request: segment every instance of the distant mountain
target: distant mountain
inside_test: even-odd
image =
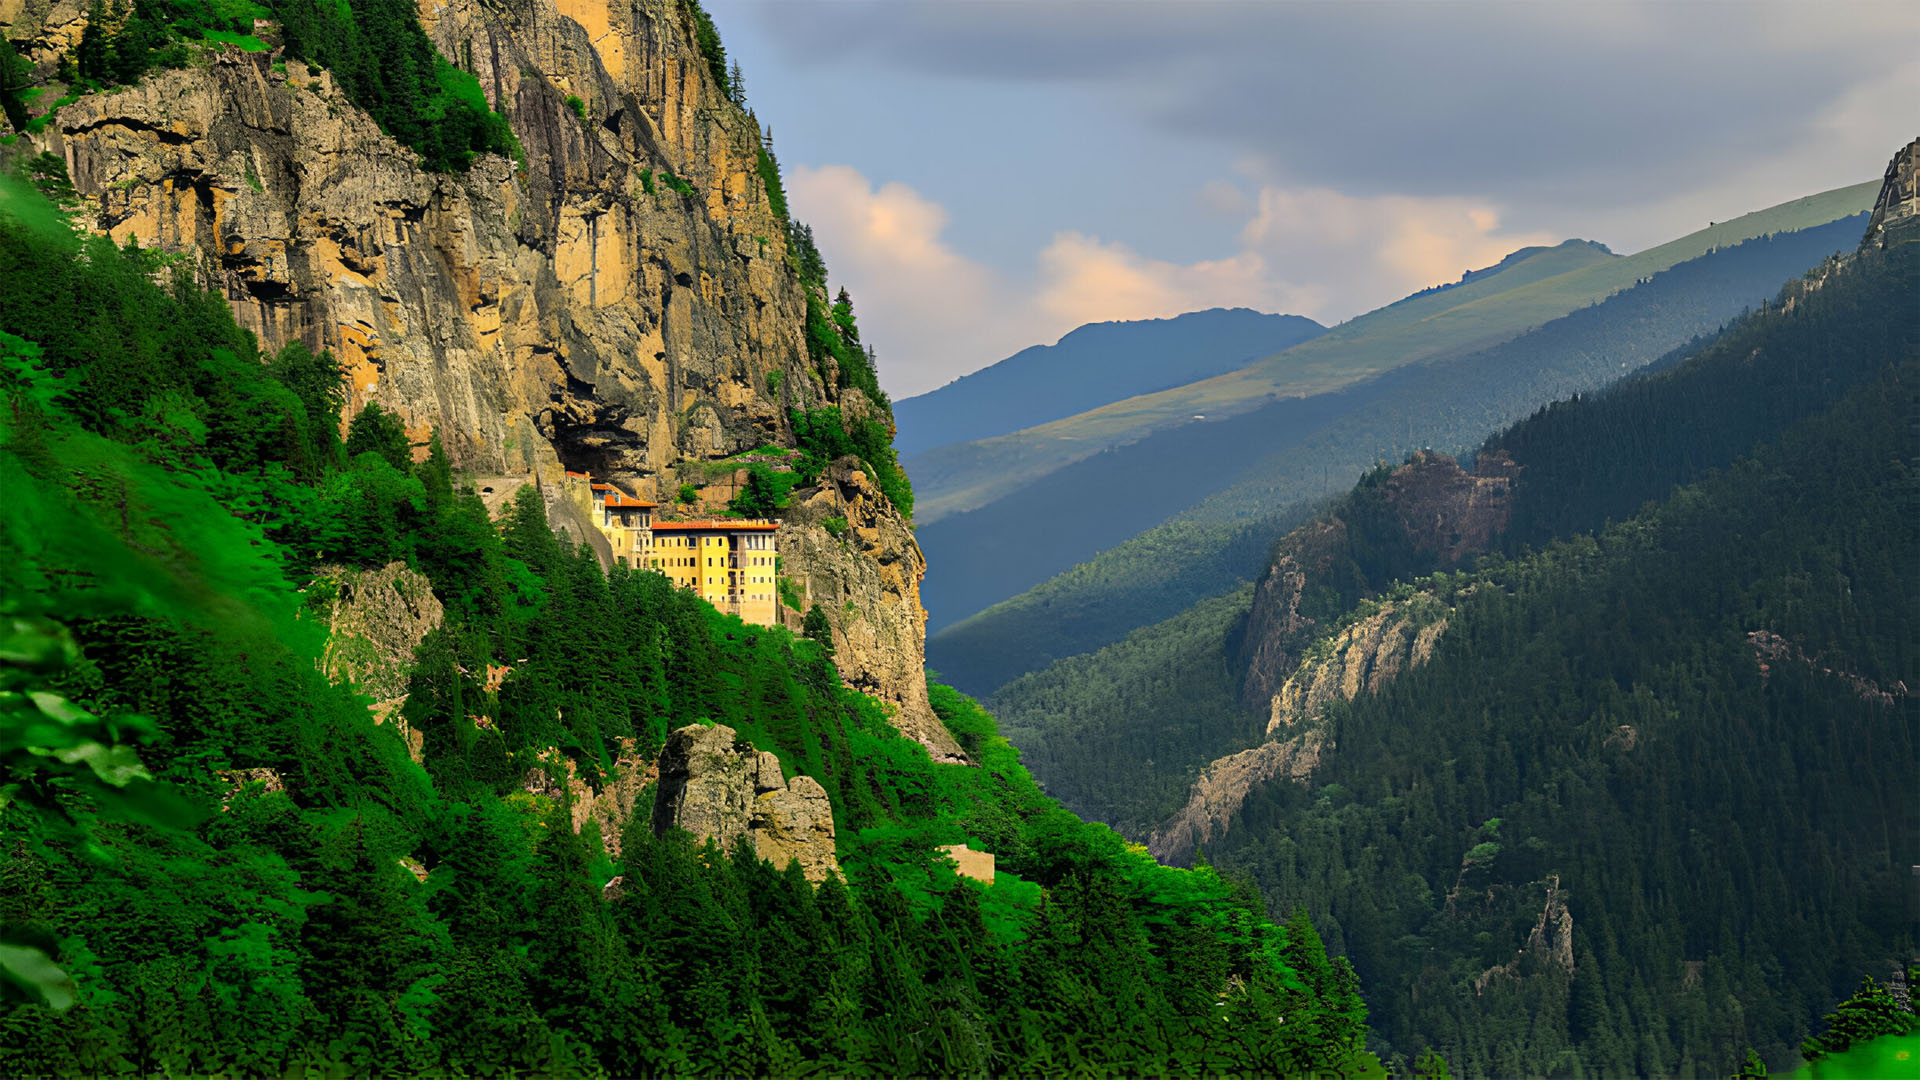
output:
[[[1920,727],[1915,564],[1920,555],[1913,434],[1920,419],[1920,235],[1824,264],[1684,359],[1542,409],[1483,443],[1471,475],[1433,454],[1374,470],[1330,510],[1280,543],[1263,580],[1004,687],[992,703],[1028,767],[1063,803],[1137,837],[1210,747],[1216,758],[1149,844],[1158,859],[1180,863],[1202,850],[1213,867],[1256,883],[1272,909],[1304,905],[1370,988],[1377,1034],[1398,1055],[1434,1045],[1461,1075],[1699,1075],[1727,1067],[1750,1045],[1781,1070],[1813,1020],[1869,972],[1913,955],[1899,901],[1920,821],[1908,791]]]
[[[1313,339],[1229,372],[1169,389],[1118,400],[1078,414],[1008,434],[919,453],[910,466],[917,494],[916,521],[924,525],[948,514],[978,507],[1078,460],[1205,414],[1211,421],[1259,407],[1272,398],[1326,393],[1414,362],[1437,359],[1485,348],[1603,299],[1673,265],[1757,237],[1809,228],[1870,209],[1879,187],[1873,182],[1809,196],[1738,217],[1630,256],[1616,256],[1602,245],[1579,239],[1525,252],[1449,287],[1416,294],[1342,324]]]
[[[1241,416],[1172,428],[1120,448],[1093,455],[976,510],[920,525],[916,536],[931,565],[921,594],[930,614],[929,662],[956,686],[982,695],[1057,658],[1092,651],[1258,574],[1270,543],[1373,463],[1424,446],[1459,453],[1548,400],[1594,390],[1764,302],[1785,280],[1856,244],[1867,219],[1860,213],[1829,224],[1725,247],[1647,277],[1643,283],[1490,348],[1402,367],[1332,393],[1274,401]],[[1250,434],[1226,450],[1206,435],[1232,428]],[[1173,518],[1139,533],[1151,509]],[[1003,550],[1017,536],[1018,551]]]
[[[1033,346],[928,393],[894,402],[897,449],[903,458],[941,445],[982,439],[1021,430],[1136,395],[1155,392],[1230,371],[1324,333],[1327,329],[1313,320],[1293,315],[1266,314],[1244,308],[1218,308],[1162,319],[1086,324],[1068,333],[1055,344]]]

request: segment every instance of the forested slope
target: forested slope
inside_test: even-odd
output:
[[[869,699],[843,686],[822,643],[723,617],[653,573],[612,569],[557,541],[529,487],[500,524],[452,472],[436,437],[420,462],[397,421],[370,405],[340,438],[340,368],[297,344],[263,355],[224,301],[166,256],[71,233],[61,215],[9,176],[0,212],[0,703],[3,717],[0,1060],[25,1075],[534,1072],[543,1075],[1041,1072],[1296,1072],[1324,1065],[1360,1070],[1365,1013],[1349,968],[1326,960],[1304,918],[1284,930],[1215,874],[1167,870],[1043,797],[986,715],[956,693],[936,692],[938,714],[979,767],[938,766]],[[614,843],[537,778],[575,772],[591,792],[636,779],[670,727],[719,721],[830,795],[846,873],[813,889],[799,872],[632,818]],[[329,603],[322,564],[349,570],[401,563],[427,577],[445,618],[418,646],[400,714],[377,724],[363,695],[320,674]],[[1000,857],[992,885],[959,879],[935,846],[963,841]],[[40,162],[41,181],[59,190],[57,162]]]
[[[1854,216],[1797,232],[1757,238],[1682,262],[1625,291],[1491,348],[1403,367],[1329,399],[1325,420],[1308,432],[1285,428],[1269,443],[1227,459],[1183,453],[1177,431],[1083,463],[1078,470],[1110,461],[1116,467],[1074,478],[1082,511],[1064,532],[1069,538],[1094,533],[1116,510],[1096,508],[1093,495],[1105,495],[1108,507],[1125,506],[1129,463],[1153,455],[1169,473],[1175,461],[1207,491],[1225,473],[1233,480],[1168,521],[929,637],[929,662],[962,689],[983,695],[1058,658],[1094,650],[1262,573],[1271,541],[1304,520],[1319,502],[1341,495],[1354,478],[1378,460],[1398,461],[1408,450],[1429,447],[1455,453],[1472,450],[1491,431],[1522,418],[1545,402],[1597,389],[1762,304],[1786,282],[1858,241],[1865,217]],[[980,542],[981,536],[956,534],[964,519],[955,517],[934,540],[952,549]],[[1262,411],[1275,424],[1292,418],[1284,401]],[[954,592],[960,585],[934,580],[928,590]],[[975,512],[985,522],[995,507]]]
[[[1517,472],[1503,527],[1487,548],[1516,555],[1553,539],[1596,530],[1735,458],[1824,407],[1893,357],[1913,352],[1920,316],[1902,302],[1915,277],[1913,244],[1897,248],[1792,284],[1781,295],[1788,303],[1746,317],[1680,363],[1666,364],[1595,394],[1551,405],[1485,441],[1482,456],[1511,455]],[[1267,551],[1264,581],[1281,571],[1274,558],[1286,555],[1302,578],[1286,592],[1300,604],[1281,619],[1255,618],[1256,634],[1286,631],[1282,663],[1259,680],[1265,689],[1242,702],[1230,700],[1227,683],[1241,694],[1253,678],[1248,666],[1261,643],[1247,638],[1244,619],[1206,638],[1195,632],[1224,601],[1212,600],[1091,654],[1056,663],[1005,686],[990,702],[1005,725],[1036,748],[1028,759],[1040,779],[1080,813],[1114,823],[1142,838],[1179,803],[1170,793],[1208,761],[1256,742],[1267,721],[1267,700],[1310,645],[1362,599],[1389,590],[1397,579],[1463,564],[1410,543],[1400,516],[1377,506],[1387,470],[1378,468],[1326,511]],[[1115,686],[1150,687],[1155,709],[1115,710],[1107,707]],[[1199,737],[1137,755],[1135,746],[1164,742],[1150,730],[1161,723]],[[1126,784],[1096,782],[1119,771],[1129,775]]]
[[[1226,836],[1207,850],[1215,865],[1254,873],[1271,904],[1307,903],[1378,995],[1382,1035],[1405,1054],[1432,1043],[1468,1074],[1573,1075],[1576,1066],[1605,1074],[1674,1075],[1726,1068],[1751,1043],[1776,1067],[1786,1064],[1815,1019],[1869,973],[1912,955],[1911,925],[1900,913],[1920,817],[1911,796],[1912,764],[1920,753],[1919,592],[1911,569],[1920,557],[1920,479],[1912,440],[1920,412],[1920,367],[1911,356],[1768,449],[1627,521],[1519,559],[1422,583],[1453,612],[1431,660],[1372,693],[1330,706],[1322,722],[1333,744],[1306,785],[1278,780],[1255,789]]]
[[[1729,1069],[1749,1042],[1780,1067],[1822,1010],[1915,945],[1895,909],[1920,821],[1908,796],[1920,720],[1920,598],[1911,570],[1920,559],[1920,308],[1920,244],[1908,242],[1822,267],[1685,360],[1548,408],[1488,440],[1482,453],[1513,456],[1515,484],[1494,554],[1467,571],[1409,542],[1400,518],[1366,511],[1366,484],[1281,549],[1299,555],[1290,628],[1316,640],[1291,654],[1303,673],[1326,660],[1326,645],[1386,604],[1429,604],[1444,624],[1428,657],[1268,736],[1310,750],[1308,780],[1256,780],[1203,796],[1231,817],[1203,846],[1214,865],[1255,874],[1272,905],[1309,904],[1373,987],[1382,1033],[1400,1055],[1438,1045],[1457,1069],[1494,1075],[1669,1074]],[[1168,753],[1158,723],[1235,751],[1262,714],[1231,712],[1232,657],[1252,651],[1229,619],[1223,637],[1200,637],[1217,599],[1111,647],[1013,683],[996,706],[1036,746],[1079,746],[1032,758],[1041,778],[1083,812],[1132,823],[1164,797],[1166,773],[1195,760]],[[1107,708],[1114,685],[1150,687],[1159,711]]]

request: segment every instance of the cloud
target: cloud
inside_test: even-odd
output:
[[[1519,248],[1557,243],[1565,238],[1542,232],[1504,231],[1499,210],[1489,202],[1458,197],[1354,196],[1325,188],[1291,189],[1268,185],[1257,196],[1257,212],[1240,231],[1241,244],[1296,276],[1315,281],[1329,302],[1304,313],[1324,319],[1344,319],[1398,299],[1421,288],[1458,279],[1463,271],[1491,265]]]
[[[1273,310],[1277,294],[1288,291],[1277,286],[1263,257],[1245,250],[1227,258],[1182,264],[1144,257],[1122,245],[1071,232],[1062,232],[1037,257],[1036,306],[1068,329],[1091,322],[1161,318],[1213,307],[1252,307]]]
[[[1170,317],[1205,308],[1241,306],[1337,321],[1494,262],[1520,247],[1558,242],[1559,236],[1503,230],[1498,208],[1484,201],[1450,197],[1354,196],[1322,188],[1291,189],[1267,183],[1252,194],[1222,178],[1202,186],[1223,210],[1238,205],[1246,215],[1234,249],[1215,258],[1181,262],[1150,257],[1120,242],[1073,231],[1056,232],[1025,267],[999,274],[954,249],[946,239],[946,209],[901,182],[876,184],[856,169],[838,165],[795,169],[787,185],[798,214],[812,225],[836,283],[853,293],[865,339],[875,345],[885,386],[898,397],[920,393],[1034,344],[1049,343],[1085,323]]]
[[[942,238],[949,219],[945,209],[897,181],[876,187],[859,171],[843,165],[792,168],[786,184],[796,215],[811,224],[835,282],[851,289],[864,340],[875,346],[882,378],[889,392],[901,397],[922,392],[1028,345],[1023,328],[1000,323],[1008,298],[990,270],[954,251]]]
[[[1033,87],[1037,96],[1083,87],[1100,106],[1170,138],[1203,141],[1261,159],[1291,187],[1328,187],[1355,195],[1408,194],[1492,197],[1511,204],[1582,201],[1604,207],[1636,205],[1756,167],[1819,136],[1837,107],[1849,105],[1876,148],[1839,169],[1870,169],[1912,134],[1911,98],[1857,93],[1912,62],[1911,44],[1920,34],[1920,7],[1909,0],[1816,5],[1780,0],[1733,5],[1648,2],[1272,4],[1203,1],[1033,0],[1020,4],[778,1],[751,6],[797,63],[857,64],[926,79]]]

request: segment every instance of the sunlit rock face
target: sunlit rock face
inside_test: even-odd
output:
[[[271,350],[295,340],[333,352],[347,370],[350,412],[371,401],[399,415],[420,443],[436,428],[456,465],[481,475],[557,481],[562,468],[582,469],[658,500],[675,463],[793,442],[786,409],[837,405],[851,418],[873,415],[877,406],[811,361],[804,340],[805,297],[757,166],[763,138],[751,116],[719,90],[675,0],[517,0],[506,5],[426,0],[421,23],[444,56],[475,76],[492,105],[509,119],[525,159],[480,156],[467,174],[433,174],[348,99],[331,77],[277,51],[204,50],[187,69],[153,71],[135,87],[85,97],[61,110],[33,147],[64,157],[82,199],[81,219],[112,238],[182,254],[226,294],[238,318]],[[849,682],[891,704],[895,722],[941,757],[960,756],[925,700],[920,551],[892,504],[841,470],[833,481],[795,496],[820,511],[797,528],[784,568],[835,627],[836,663]],[[87,11],[74,0],[1,0],[0,19],[44,76],[84,26]],[[841,544],[816,525],[834,516],[863,519],[856,542]]]

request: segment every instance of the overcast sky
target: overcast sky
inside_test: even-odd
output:
[[[772,130],[795,216],[812,224],[836,285],[848,286],[885,386],[898,398],[919,393],[1091,321],[1161,317],[1214,306],[1244,306],[1338,322],[1531,245],[1581,236],[1627,254],[1753,209],[1879,176],[1896,147],[1920,134],[1920,2],[1412,2],[1224,3],[1211,0],[706,0],[731,55],[741,61],[749,104]]]

